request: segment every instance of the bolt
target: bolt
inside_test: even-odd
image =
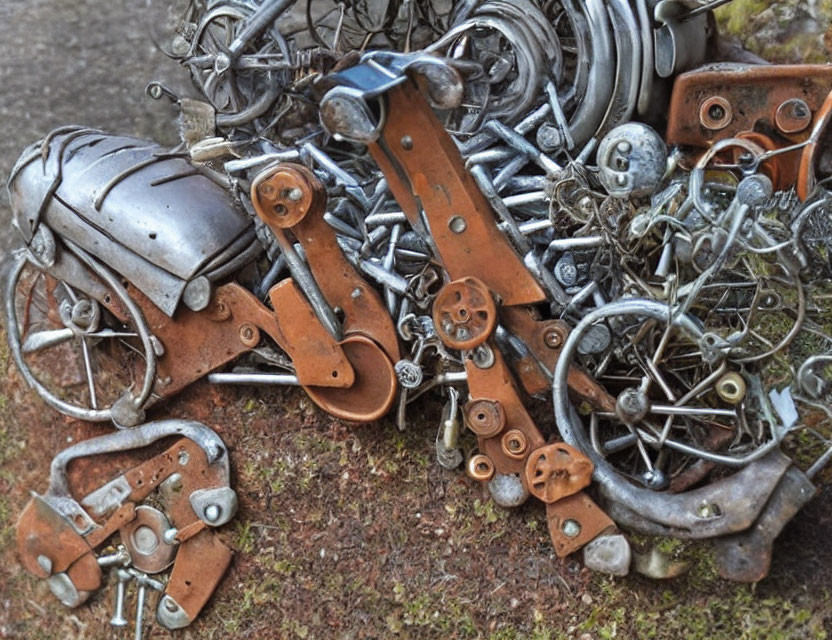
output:
[[[109,555],[101,556],[97,558],[98,565],[103,568],[105,567],[121,565],[122,566],[127,566],[131,561],[130,555],[127,549],[124,546],[120,545],[115,553]]]
[[[131,575],[120,568],[117,572],[118,581],[116,595],[115,611],[110,621],[111,626],[122,627],[127,626],[128,622],[124,616],[124,602],[126,583],[131,579]]]
[[[135,626],[135,640],[142,640],[143,613],[145,602],[145,598],[147,586],[144,582],[140,582],[138,589]]]
[[[413,141],[412,136],[406,135],[401,138],[400,145],[401,143],[402,148],[409,151],[413,148]]]
[[[294,187],[289,189],[287,195],[288,199],[293,202],[297,202],[301,200],[303,196],[302,190],[298,187]]]
[[[563,343],[563,336],[561,332],[556,328],[553,327],[546,330],[544,334],[544,342],[547,347],[554,349],[559,348]]]
[[[563,523],[561,528],[562,532],[567,538],[574,539],[580,534],[581,530],[581,525],[576,520],[572,519],[568,519]]]
[[[215,504],[211,504],[205,508],[205,517],[209,522],[213,522],[218,520],[221,514],[221,510],[219,506]]]
[[[268,182],[264,182],[258,186],[258,192],[260,196],[266,199],[273,199],[276,191],[274,186]]]

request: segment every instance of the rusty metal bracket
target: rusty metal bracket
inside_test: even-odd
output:
[[[400,356],[395,328],[382,300],[346,259],[338,245],[334,229],[327,224],[323,217],[326,210],[326,195],[323,185],[311,171],[302,165],[281,164],[257,176],[252,185],[252,202],[258,214],[277,236],[289,228],[303,247],[314,278],[329,305],[342,311],[344,334],[361,333],[377,342],[394,363]]]
[[[505,417],[503,429],[489,437],[478,437],[479,450],[492,461],[497,472],[503,474],[523,474],[525,467],[525,460],[529,453],[545,445],[545,440],[525,407],[512,379],[511,371],[498,349],[492,345],[494,361],[489,368],[481,368],[470,358],[466,360],[466,368],[469,390],[473,398],[486,398],[498,404]],[[504,448],[502,435],[510,430],[515,430],[525,438],[525,453],[520,457],[511,454],[513,450]]]
[[[562,558],[576,551],[603,533],[615,530],[615,523],[583,490],[572,495],[553,503],[548,503],[546,507],[548,527],[556,554]]]
[[[495,215],[484,196],[465,167],[458,149],[435,115],[414,81],[408,80],[390,89],[386,96],[388,114],[378,141],[369,145],[370,152],[384,174],[392,192],[413,227],[432,239],[443,264],[452,280],[473,276],[479,279],[507,305],[534,304],[545,300],[546,296],[497,225]]]
[[[101,565],[94,551],[118,532],[124,552],[117,562],[150,573],[158,573],[173,564],[173,572],[157,611],[159,622],[170,629],[187,625],[199,612],[222,577],[232,553],[209,528],[223,525],[236,514],[237,496],[229,486],[228,451],[215,433],[200,423],[168,420],[83,441],[58,454],[52,462],[49,490],[42,496],[34,495],[17,522],[17,549],[24,568],[35,576],[47,580],[53,593],[67,606],[80,606],[101,584]],[[134,459],[138,451],[170,437],[176,437],[173,446],[121,472],[126,460]],[[137,505],[153,495],[153,505]]]

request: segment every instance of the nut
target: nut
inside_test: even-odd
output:
[[[487,482],[491,480],[495,473],[495,468],[494,464],[490,458],[482,454],[476,454],[469,459],[467,467],[467,473],[472,479],[483,482]]]
[[[468,402],[464,409],[465,425],[478,436],[484,438],[488,438],[496,436],[503,430],[506,420],[504,409],[500,403],[496,401],[485,399],[476,399]]]
[[[516,460],[523,460],[528,452],[529,446],[528,439],[524,433],[517,429],[513,429],[504,434],[501,440],[502,451],[509,457]]]

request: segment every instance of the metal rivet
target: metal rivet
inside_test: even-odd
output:
[[[467,223],[463,217],[458,215],[453,215],[449,220],[448,224],[449,228],[453,233],[460,234],[464,232],[467,228]]]
[[[205,510],[205,517],[207,521],[213,522],[219,519],[221,511],[218,505],[212,504],[207,506]]]
[[[573,539],[579,535],[581,531],[581,525],[577,521],[572,519],[567,519],[563,524],[561,528],[563,534],[567,537]]]
[[[400,143],[402,148],[409,151],[413,148],[413,139],[408,135],[406,135],[401,138]]]

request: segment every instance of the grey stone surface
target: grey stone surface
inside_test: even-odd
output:
[[[614,535],[603,535],[595,539],[586,545],[583,552],[585,566],[594,571],[621,577],[628,575],[632,556],[630,545],[625,536],[621,534]]]
[[[5,184],[10,169],[23,148],[59,125],[81,124],[109,131],[152,138],[164,144],[172,144],[178,139],[173,105],[154,101],[144,95],[144,87],[150,80],[160,80],[177,91],[193,94],[187,72],[162,54],[153,43],[147,26],[159,22],[159,0],[152,4],[147,0],[0,0],[0,158],[0,258],[4,259],[16,242],[9,224],[8,200]]]

